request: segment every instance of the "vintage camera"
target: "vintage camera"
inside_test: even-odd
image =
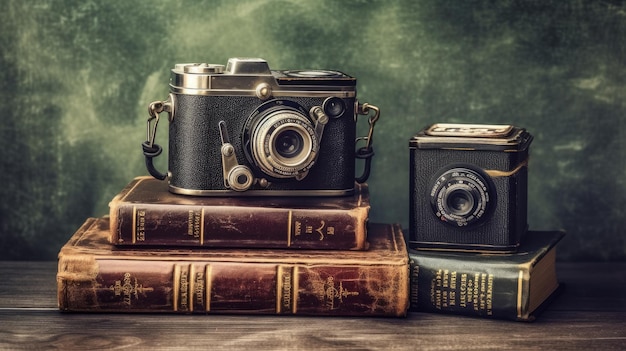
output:
[[[525,129],[509,125],[435,124],[424,129],[410,139],[410,224],[409,233],[411,246],[418,249],[514,252],[527,230],[527,168],[530,144],[533,138]]]
[[[171,72],[169,98],[165,101],[156,101],[150,104],[146,142],[142,144],[149,172],[158,179],[168,178],[170,191],[175,193],[206,196],[239,195],[330,196],[347,195],[353,192],[355,184],[356,159],[365,159],[363,173],[356,181],[364,182],[369,174],[372,152],[372,136],[374,125],[379,116],[378,108],[368,104],[359,104],[356,99],[356,79],[338,71],[322,70],[271,70],[265,60],[256,58],[230,58],[226,66],[217,64],[177,64]],[[165,111],[169,117],[169,137],[168,174],[163,174],[155,169],[152,159],[160,154],[162,149],[155,141],[159,115]],[[356,133],[357,118],[359,114],[368,116],[369,136],[357,138]],[[363,140],[365,145],[357,150],[355,144]]]

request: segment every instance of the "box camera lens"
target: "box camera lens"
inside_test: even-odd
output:
[[[515,251],[527,229],[527,173],[528,149],[533,137],[524,129],[507,125],[435,124],[420,131],[410,141],[410,188],[411,192],[409,233],[411,246],[418,249],[444,250]]]
[[[430,201],[433,213],[445,224],[455,227],[473,228],[487,221],[496,198],[493,186],[488,176],[484,175],[480,170],[472,170],[470,165],[462,167],[445,168],[437,174],[431,182]]]

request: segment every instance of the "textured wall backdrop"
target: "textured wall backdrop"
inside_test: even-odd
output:
[[[626,6],[623,1],[563,0],[463,0],[227,1],[92,1],[0,0],[4,14],[0,26],[0,89],[1,113],[0,138],[2,200],[0,204],[0,259],[54,259],[59,248],[86,217],[108,214],[107,202],[134,176],[146,174],[140,149],[144,137],[147,103],[167,97],[168,69],[178,62],[225,63],[230,56],[256,56],[266,58],[274,69],[339,69],[357,77],[360,101],[378,105],[383,112],[375,134],[376,153],[370,185],[373,199],[372,220],[408,224],[408,139],[424,125],[435,122],[509,123],[527,127],[536,138],[531,148],[529,199],[530,226],[534,229],[565,228],[569,233],[560,250],[560,259],[626,259],[626,189]]]

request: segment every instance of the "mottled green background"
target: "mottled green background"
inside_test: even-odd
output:
[[[60,247],[87,217],[108,214],[108,201],[134,176],[146,174],[139,144],[144,140],[148,102],[167,97],[168,69],[178,62],[224,63],[231,56],[256,56],[266,58],[274,69],[339,69],[359,78],[359,99],[379,106],[383,112],[375,134],[376,153],[370,185],[373,198],[372,220],[408,224],[408,139],[424,125],[435,122],[509,123],[527,127],[536,138],[531,148],[529,199],[530,228],[535,229],[565,228],[570,234],[561,245],[560,260],[625,260],[626,194],[626,6],[623,1],[547,0],[528,1],[494,0],[268,1],[88,1],[0,0],[3,15],[0,24],[0,96],[1,106],[0,143],[1,160],[0,249],[1,259],[54,259]],[[166,140],[165,126],[158,137]]]

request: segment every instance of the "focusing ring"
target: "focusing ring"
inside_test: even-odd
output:
[[[259,169],[269,176],[275,178],[293,178],[300,179],[304,177],[314,164],[319,151],[320,141],[315,133],[314,125],[301,109],[291,107],[284,101],[279,104],[272,101],[269,109],[259,109],[260,113],[254,116],[254,123],[250,124],[248,147],[251,160]]]

